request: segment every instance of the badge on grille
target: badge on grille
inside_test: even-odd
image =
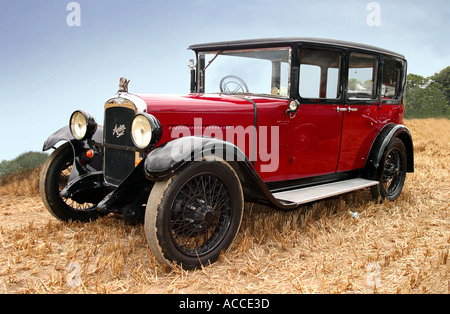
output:
[[[126,127],[124,126],[126,125],[121,125],[119,126],[116,124],[113,130],[113,135],[114,135],[118,138],[119,138],[125,134]]]

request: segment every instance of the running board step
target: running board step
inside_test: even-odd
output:
[[[331,197],[365,188],[376,185],[380,182],[377,181],[369,180],[360,178],[354,179],[330,183],[304,188],[282,192],[274,193],[273,195],[277,200],[288,202],[300,204],[304,204]]]

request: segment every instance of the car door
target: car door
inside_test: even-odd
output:
[[[293,138],[292,145],[292,153],[290,169],[290,173],[298,178],[320,176],[335,173],[338,162],[340,146],[342,122],[342,114],[336,110],[338,106],[343,107],[342,78],[342,73],[344,56],[343,51],[336,49],[328,49],[316,47],[303,47],[299,52],[299,99],[300,105],[296,116],[290,120],[290,134]]]
[[[378,118],[379,109],[381,104],[379,94],[379,60],[378,56],[360,52],[350,51],[347,55],[347,61],[348,67],[347,74],[347,86],[345,100],[345,106],[339,107],[338,111],[343,113],[343,117],[342,134],[339,161],[338,163],[337,172],[344,172],[363,168],[371,146],[377,134]]]

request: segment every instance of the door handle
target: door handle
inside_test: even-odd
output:
[[[359,110],[356,108],[350,108],[352,107],[345,108],[337,107],[337,111],[338,113],[341,112],[355,112]]]

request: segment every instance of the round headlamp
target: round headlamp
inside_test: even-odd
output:
[[[159,122],[154,116],[144,113],[138,113],[134,118],[132,122],[131,129],[131,136],[134,143],[137,147],[141,149],[145,149],[155,145],[159,140],[161,136],[161,127]]]
[[[80,140],[84,140],[91,137],[95,132],[97,128],[97,124],[94,118],[87,113],[82,111],[75,111],[72,115],[70,119],[70,130],[75,139]]]

